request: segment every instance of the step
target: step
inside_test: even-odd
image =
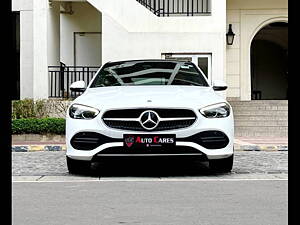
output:
[[[284,126],[285,127],[278,127],[274,126],[264,127],[251,126],[245,127],[235,126],[235,136],[248,137],[260,137],[258,136],[264,137],[268,136],[273,137],[273,136],[278,137],[287,137],[288,135],[288,127]]]
[[[265,136],[266,137],[288,137],[288,133],[286,132],[283,133],[283,132],[264,133],[262,132],[239,132],[235,133],[235,135],[236,138],[243,137],[255,137],[253,138]]]
[[[235,126],[246,127],[251,126],[255,126],[259,128],[262,127],[280,127],[288,126],[288,121],[277,120],[267,121],[262,121],[256,122],[258,121],[239,120],[234,120]]]
[[[283,130],[281,131],[287,131],[288,129],[288,127],[286,126],[278,126],[280,127],[274,126],[270,126],[262,127],[261,129],[257,126],[235,126],[236,131],[237,130],[246,131],[244,130],[259,131],[257,130],[265,132],[279,131]]]
[[[264,136],[265,137],[288,137],[288,133],[287,132],[285,133],[276,132],[265,134],[267,133],[259,132],[254,132],[256,133],[250,132],[243,132],[237,133],[239,132],[235,133],[235,137],[237,138],[242,137],[249,137],[256,138]]]
[[[288,117],[288,111],[286,110],[234,110],[233,108],[233,115],[236,116],[271,116],[269,117],[277,116]]]
[[[251,106],[245,105],[241,106],[232,106],[233,110],[252,110],[250,111],[257,110],[266,110],[273,111],[275,110],[286,111],[288,110],[288,106],[280,106],[276,105],[278,106],[262,105],[253,105]]]
[[[243,120],[252,121],[279,121],[277,120],[284,121],[288,121],[288,116],[278,116],[262,115],[258,116],[258,115],[253,116],[251,115],[238,115],[234,114],[234,120],[237,121],[245,121]]]
[[[262,106],[267,106],[272,107],[277,106],[284,107],[288,107],[288,104],[273,104],[263,103],[265,104],[259,103],[249,103],[245,104],[247,103],[241,104],[243,103],[236,104],[228,103],[233,107],[244,107],[248,106],[246,107]]]
[[[288,104],[288,100],[253,100],[251,101],[229,101],[230,104],[235,106],[246,105],[282,105],[287,106]]]

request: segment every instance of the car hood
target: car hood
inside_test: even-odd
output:
[[[73,103],[77,103],[97,108],[100,110],[104,108],[123,108],[146,107],[174,107],[195,108],[199,107],[200,108],[209,105],[221,102],[226,102],[224,98],[215,93],[211,87],[185,86],[119,86],[117,87],[111,87],[89,88],[80,96],[73,101]]]

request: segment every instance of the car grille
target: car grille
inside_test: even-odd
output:
[[[157,131],[172,130],[177,129],[186,128],[192,125],[196,120],[196,114],[192,110],[186,109],[179,109],[145,108],[140,108],[138,109],[130,109],[116,110],[112,110],[105,112],[102,118],[104,123],[109,127],[116,129],[136,131]],[[146,111],[152,111],[156,113],[159,117],[159,121],[157,126],[153,129],[149,130],[144,128],[141,124],[139,120],[140,116]]]

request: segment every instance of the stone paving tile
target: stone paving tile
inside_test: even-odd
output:
[[[66,165],[65,152],[61,151],[47,151],[43,152],[12,152],[12,176],[68,176],[69,174]],[[255,173],[262,174],[260,173],[269,174],[288,174],[288,151],[277,152],[248,151],[250,152],[236,152],[235,155],[232,174],[251,174]],[[164,164],[160,166],[155,165],[154,167],[152,163],[145,167],[150,173],[146,173],[146,171],[141,171],[137,174],[131,171],[138,171],[138,168],[143,168],[143,165],[136,165],[131,168],[130,169],[128,164],[124,164],[121,171],[118,164],[112,162],[110,165],[104,165],[102,169],[107,172],[108,176],[128,176],[132,175],[143,176],[149,175],[165,177],[168,176],[199,176],[212,175],[208,173],[207,164],[198,162],[182,165],[175,164],[175,166],[168,163],[168,167]],[[117,172],[111,174],[107,171],[113,168],[117,168]],[[151,174],[152,168],[157,169],[156,173]],[[94,167],[99,169],[96,164]]]
[[[68,175],[68,171],[66,166],[65,157],[65,152],[54,152],[51,151],[47,152],[23,152],[25,153],[17,152],[12,152],[12,175],[25,175],[36,176],[41,175],[39,176],[46,175]]]

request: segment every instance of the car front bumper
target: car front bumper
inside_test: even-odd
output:
[[[129,131],[110,128],[104,124],[101,118],[101,113],[95,118],[90,120],[72,119],[67,114],[66,125],[66,140],[67,150],[66,155],[72,159],[89,161],[93,159],[94,156],[163,156],[186,155],[205,155],[209,159],[220,159],[229,157],[233,155],[234,127],[233,117],[232,113],[228,118],[220,118],[210,119],[203,117],[198,111],[197,116],[198,118],[194,124],[187,128],[172,130],[152,132]],[[130,154],[126,152],[119,154],[100,154],[105,150],[123,147],[123,134],[176,134],[176,146],[190,147],[197,151],[192,153],[168,154],[161,153],[149,154]],[[115,141],[108,141],[91,150],[75,149],[71,144],[71,139],[80,132],[93,132],[98,133],[114,140]],[[228,139],[228,143],[225,147],[213,149],[206,148],[190,139],[189,137],[205,131],[220,131],[226,135]]]

